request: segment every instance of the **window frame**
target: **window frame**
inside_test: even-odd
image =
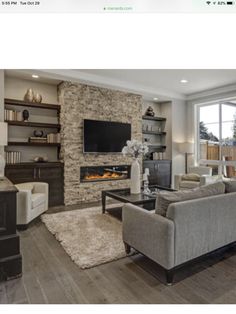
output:
[[[200,165],[209,165],[209,164],[213,165],[218,166],[218,174],[223,174],[223,167],[229,165],[227,166],[232,166],[236,167],[236,160],[228,161],[226,161],[222,160],[222,110],[222,105],[223,105],[230,101],[236,101],[236,97],[230,97],[232,98],[214,100],[202,103],[195,104],[194,112],[195,118],[194,117],[195,124],[194,129],[195,129],[194,133],[195,141],[195,152],[194,158],[195,164]],[[215,105],[216,104],[220,105],[219,106],[219,145],[219,155],[221,159],[221,160],[213,160],[201,159],[200,156],[200,108],[204,107],[205,106]],[[236,109],[236,105],[235,103],[235,107]]]

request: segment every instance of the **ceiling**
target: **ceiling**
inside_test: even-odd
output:
[[[189,69],[170,70],[168,69],[144,70],[140,69],[134,70],[131,69],[127,70],[117,69],[111,70],[107,69],[79,70],[67,70],[5,70],[7,76],[11,76],[20,77],[24,79],[32,79],[32,74],[38,74],[39,76],[38,81],[50,84],[58,84],[63,80],[85,83],[98,86],[134,92],[142,95],[147,99],[152,99],[157,96],[159,100],[168,100],[172,98],[189,99],[196,93],[200,93],[219,88],[230,86],[232,86],[234,90],[236,86],[236,69],[232,70],[223,70],[217,69],[211,70],[201,69],[203,70]],[[184,84],[179,81],[185,79],[189,82]]]
[[[187,96],[193,94],[207,90],[213,89],[227,85],[236,84],[236,69],[234,70],[80,70],[83,72],[94,74],[108,78],[120,80],[140,85],[147,86],[158,89],[163,89],[182,94]],[[187,84],[180,83],[181,79],[189,80]]]

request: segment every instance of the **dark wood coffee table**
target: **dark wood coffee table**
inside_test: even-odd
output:
[[[123,203],[130,203],[136,205],[142,206],[143,208],[148,210],[152,210],[155,208],[156,196],[149,195],[145,195],[141,190],[141,194],[132,194],[130,193],[130,189],[116,189],[114,190],[108,190],[102,191],[102,213],[105,213],[106,209],[106,197],[108,197],[119,201]],[[152,190],[158,189],[159,190],[172,191],[176,191],[175,190],[168,188],[155,185],[155,186],[148,187]]]

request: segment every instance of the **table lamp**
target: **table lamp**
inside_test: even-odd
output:
[[[0,123],[0,147],[2,146],[6,146],[8,144],[7,135],[7,123],[1,122]],[[3,179],[4,175],[5,164],[6,164],[4,157],[4,152],[2,155],[0,152],[0,179]]]
[[[194,152],[194,144],[190,142],[182,142],[184,143],[179,143],[179,152],[184,153],[185,155],[185,173],[187,173],[188,167],[188,154],[193,154]]]

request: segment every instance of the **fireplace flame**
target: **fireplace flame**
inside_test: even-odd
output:
[[[107,172],[109,171],[105,172],[104,173],[103,175],[97,174],[91,174],[85,175],[84,180],[90,180],[107,179],[114,179],[123,178],[124,176],[125,175],[113,172]]]

